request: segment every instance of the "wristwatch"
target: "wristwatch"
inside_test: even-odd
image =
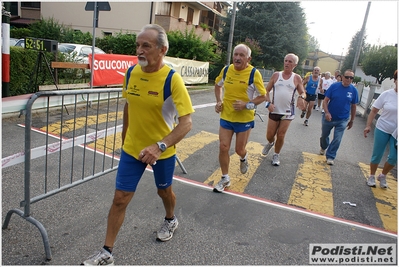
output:
[[[269,107],[271,103],[269,102],[265,102],[265,108],[268,108]]]
[[[255,108],[255,104],[251,102],[247,102],[249,103],[246,103],[246,109],[251,110],[253,110]]]
[[[157,144],[159,148],[163,153],[167,148],[166,144],[163,142],[159,141],[158,143],[157,141]]]

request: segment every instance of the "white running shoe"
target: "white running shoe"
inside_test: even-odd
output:
[[[332,159],[327,159],[327,164],[330,165],[334,165],[334,160]]]
[[[83,265],[114,265],[114,259],[111,253],[110,253],[106,250],[103,247],[100,251],[95,254],[91,256],[86,260],[81,264]]]
[[[266,156],[267,156],[270,151],[270,149],[274,146],[274,142],[270,143],[267,143],[264,147],[262,151],[262,154]]]
[[[227,176],[228,177],[222,177],[222,178],[216,185],[213,190],[215,192],[220,192],[224,191],[225,188],[230,186],[231,185],[230,180],[231,179]]]
[[[375,177],[374,175],[370,175],[370,176],[367,181],[367,185],[371,187],[376,187]]]
[[[377,178],[380,183],[380,187],[383,188],[388,188],[386,180],[386,176],[382,174],[380,174]]]
[[[280,165],[279,154],[274,153],[276,154],[273,155],[272,164],[274,166],[278,166]]]
[[[247,159],[241,160],[240,158],[240,170],[242,174],[245,174],[248,170],[248,163]]]
[[[169,221],[169,220],[164,219],[163,224],[162,222],[161,228],[157,233],[157,239],[159,239],[161,241],[166,241],[170,240],[173,236],[174,231],[175,231],[178,226],[178,221],[175,215],[174,218],[174,219]]]

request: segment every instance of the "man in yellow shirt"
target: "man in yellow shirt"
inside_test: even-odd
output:
[[[216,102],[215,111],[220,114],[219,140],[219,162],[221,167],[222,175],[221,179],[214,188],[214,192],[220,192],[230,185],[230,178],[228,174],[230,158],[229,152],[233,135],[235,132],[236,136],[235,152],[240,156],[240,170],[244,175],[248,169],[247,153],[246,146],[251,130],[254,126],[255,107],[266,100],[266,92],[260,72],[253,67],[249,63],[251,59],[251,49],[244,44],[238,44],[233,51],[233,64],[222,69],[215,81],[215,92]]]
[[[123,222],[127,206],[133,197],[138,183],[148,164],[152,165],[156,185],[164,206],[166,215],[161,227],[157,234],[157,240],[166,241],[171,239],[178,224],[174,211],[176,200],[175,194],[172,190],[172,182],[176,158],[176,151],[175,146],[192,128],[191,113],[194,112],[190,98],[181,76],[164,63],[163,59],[167,52],[169,47],[167,36],[164,29],[160,25],[151,24],[145,26],[138,35],[136,41],[136,50],[138,58],[138,65],[126,71],[122,95],[126,100],[123,118],[122,143],[123,148],[116,178],[116,189],[112,205],[109,212],[106,235],[103,248],[83,263],[85,265],[114,265],[112,251],[116,237]],[[179,123],[175,127],[175,116],[178,116]]]

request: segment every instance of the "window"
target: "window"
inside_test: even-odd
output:
[[[310,60],[306,60],[305,63],[306,66],[308,66],[310,62],[308,61]]]
[[[40,9],[41,7],[41,2],[21,2],[21,8],[31,8]]]
[[[171,14],[171,3],[169,2],[158,2],[156,3],[156,7],[155,14],[158,15],[165,15],[170,16]]]
[[[194,9],[193,9],[189,7],[188,10],[187,22],[188,24],[192,24],[193,20],[194,13]]]
[[[112,32],[103,32],[103,35],[106,36],[112,36]]]

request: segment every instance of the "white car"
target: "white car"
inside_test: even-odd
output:
[[[92,54],[92,46],[79,44],[65,43],[59,43],[58,47],[58,51],[69,55],[70,59],[71,60],[77,62],[75,61],[81,62],[85,64],[89,64],[89,60],[88,58],[89,54]],[[97,54],[105,54],[105,52],[99,48],[95,46],[94,53]]]
[[[65,43],[59,43],[58,46],[58,51],[65,54],[68,61],[77,62],[85,64],[89,64],[89,54],[92,54],[92,46],[79,44]],[[105,54],[105,52],[99,48],[95,46],[94,53],[97,54]],[[80,78],[83,76],[83,70],[81,69],[77,71],[77,77]],[[85,69],[86,74],[90,73],[90,69]]]

